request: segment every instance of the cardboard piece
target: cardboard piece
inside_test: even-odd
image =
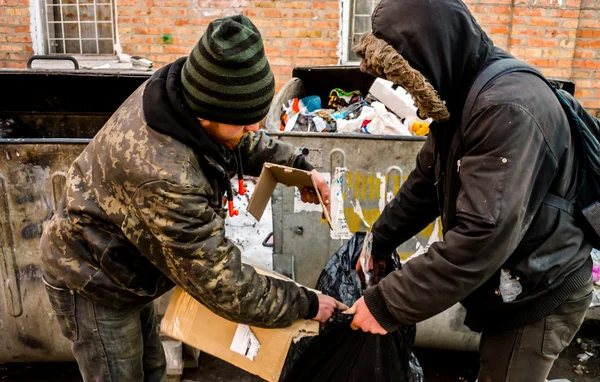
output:
[[[314,182],[311,172],[271,163],[265,163],[247,208],[248,212],[258,220],[260,220],[266,207],[270,200],[272,194],[278,183],[288,186],[293,186],[301,189],[305,187],[311,187],[315,189],[318,197],[325,217],[330,228],[333,229],[333,224],[329,213]]]
[[[247,356],[234,352],[231,348],[235,335],[239,325],[215,314],[181,289],[176,288],[161,323],[161,332],[166,335],[212,355],[260,377],[268,381],[278,382],[290,348],[303,337],[319,335],[319,325],[318,321],[299,319],[288,328],[268,329],[249,327],[260,345],[255,357],[251,361]],[[262,269],[257,269],[258,273],[287,280],[289,279],[274,272]]]

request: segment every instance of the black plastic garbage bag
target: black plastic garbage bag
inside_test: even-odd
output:
[[[342,382],[392,382],[423,382],[423,374],[417,359],[411,352],[415,337],[416,331],[414,326],[403,326],[398,330],[383,336],[351,330],[350,325],[352,317],[336,311],[317,337],[312,338],[302,350],[301,354],[295,354],[293,365],[288,364],[283,380],[287,382],[321,382],[325,381]],[[354,269],[362,248],[365,233],[358,233],[334,254],[320,275],[316,287],[320,291],[337,299],[351,307],[363,294],[360,278]],[[386,272],[388,273],[401,267],[399,259],[396,255],[388,265]]]

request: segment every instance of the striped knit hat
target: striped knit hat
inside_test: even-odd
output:
[[[237,15],[212,21],[184,64],[181,76],[185,101],[195,113],[197,117],[215,122],[237,125],[249,125],[260,121],[267,115],[274,93],[275,85],[274,76],[266,57],[262,40],[259,31],[245,15]]]

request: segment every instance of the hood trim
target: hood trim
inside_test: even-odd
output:
[[[429,118],[437,122],[445,122],[450,120],[450,114],[444,101],[439,97],[438,93],[420,72],[411,67],[409,63],[390,45],[385,41],[376,37],[371,31],[363,35],[354,50],[359,57],[380,76],[384,75],[387,79],[404,88],[413,98],[418,109],[419,115],[422,119]]]

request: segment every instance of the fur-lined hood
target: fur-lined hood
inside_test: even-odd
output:
[[[414,97],[422,117],[429,117],[438,122],[448,121],[451,115],[459,118],[468,91],[476,76],[482,68],[494,60],[494,56],[504,54],[501,50],[495,48],[491,40],[476,22],[464,3],[460,0],[382,0],[372,14],[372,33],[365,34],[355,49],[360,57],[377,72],[402,86]]]

